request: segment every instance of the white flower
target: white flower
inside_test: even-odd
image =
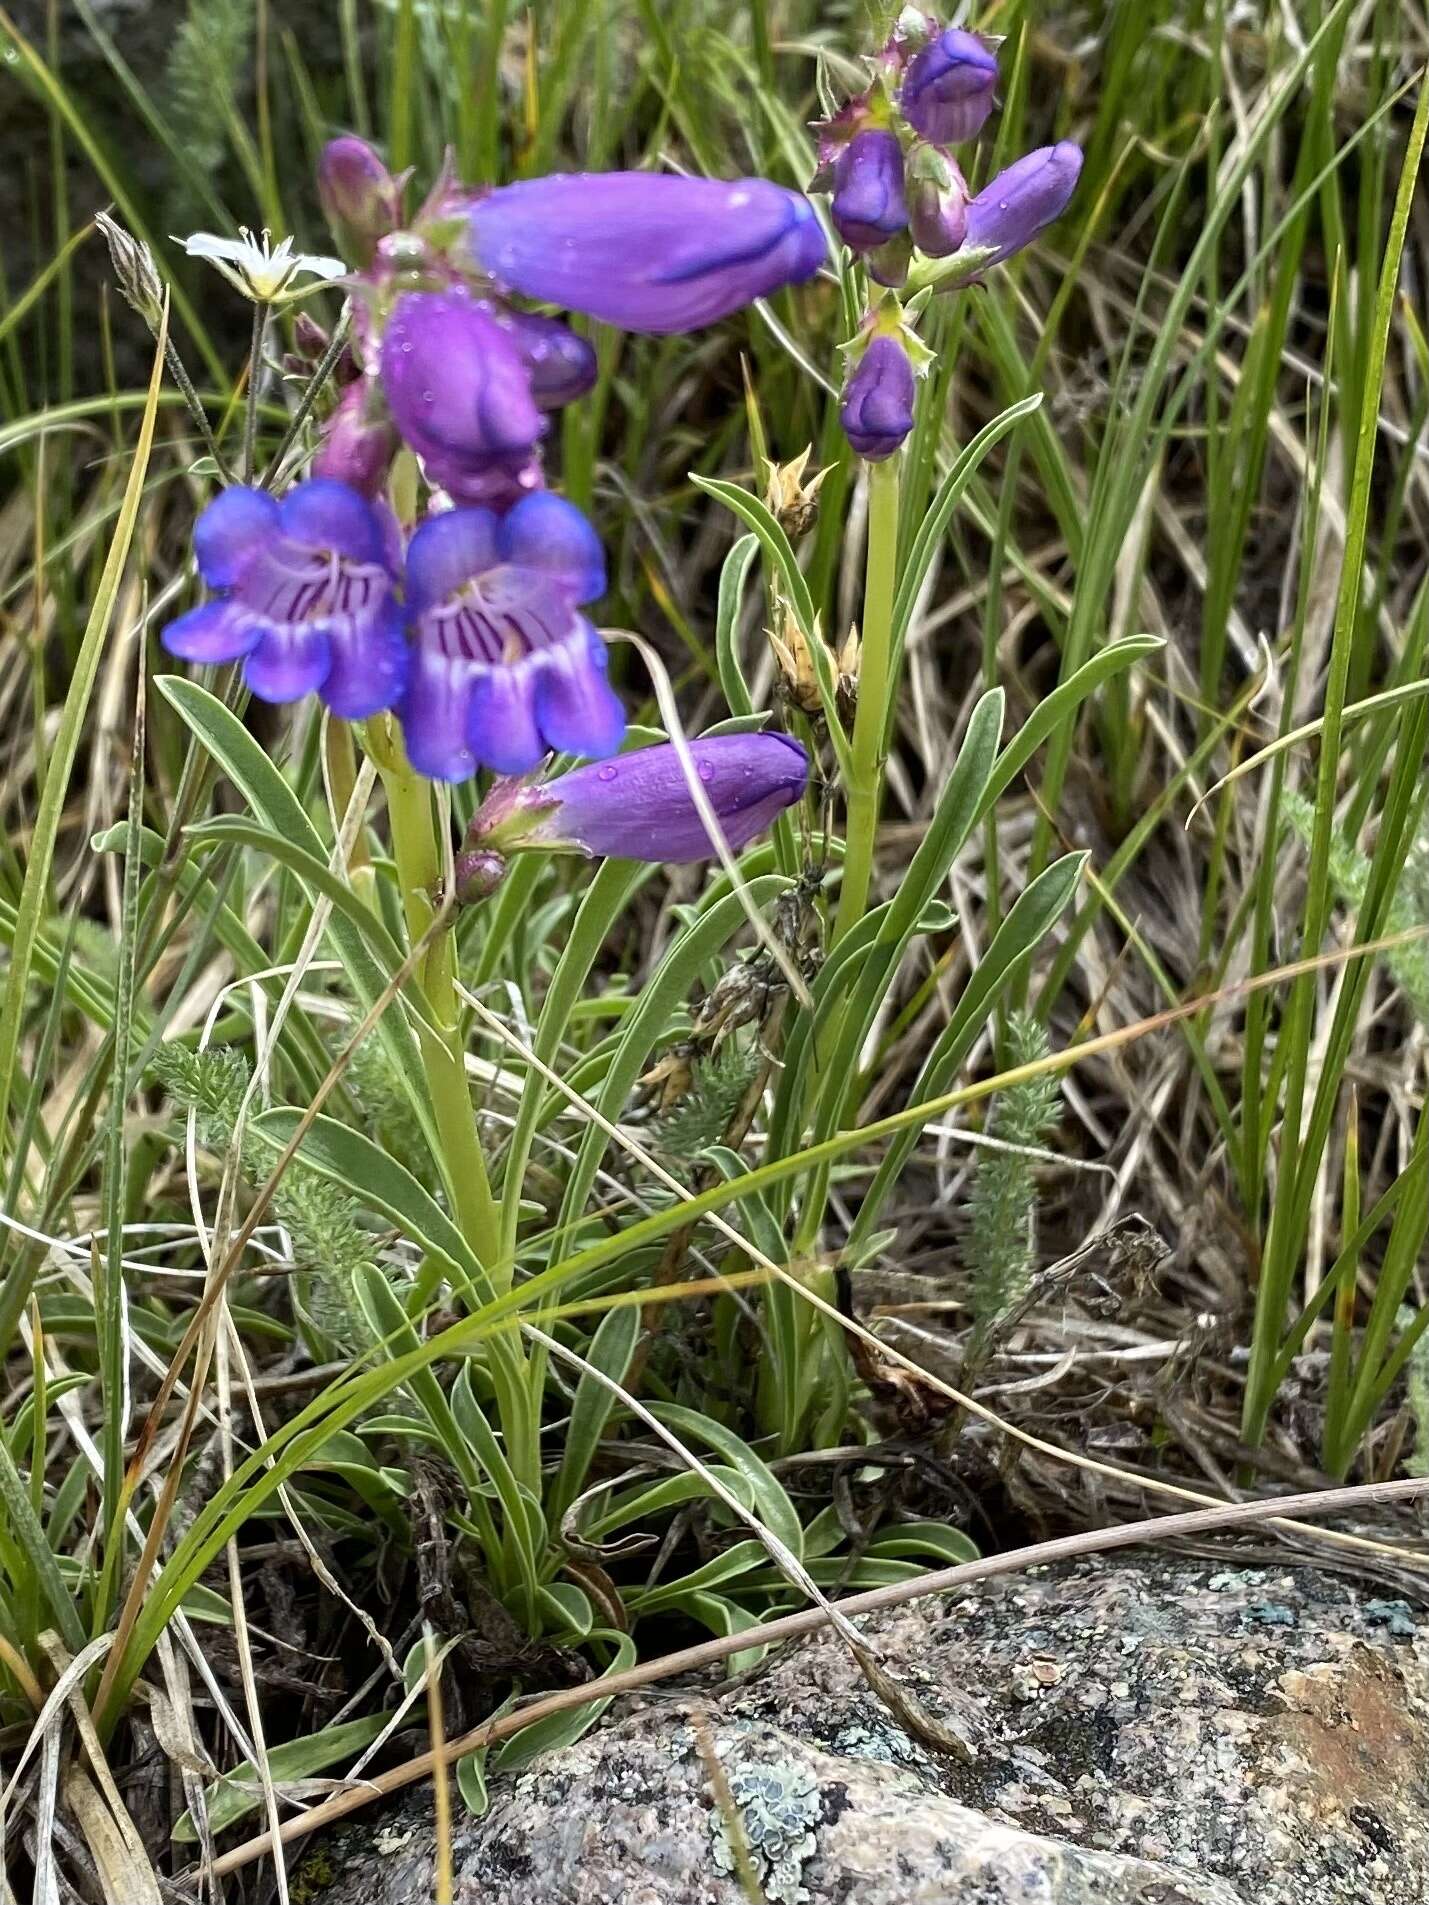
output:
[[[326,281],[347,275],[346,263],[331,256],[294,253],[292,238],[285,238],[273,247],[266,229],[257,238],[248,228],[240,228],[240,238],[234,239],[208,233],[198,233],[174,242],[182,243],[188,256],[208,259],[243,295],[265,303],[286,302],[316,287],[294,285],[293,280],[305,274]]]

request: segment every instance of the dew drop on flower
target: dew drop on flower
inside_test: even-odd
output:
[[[598,778],[603,782],[614,782],[618,777],[618,770],[615,766],[607,764],[598,769]]]

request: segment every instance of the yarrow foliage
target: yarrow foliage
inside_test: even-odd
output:
[[[169,652],[197,662],[241,661],[250,690],[278,702],[317,692],[333,712],[354,720],[395,709],[413,766],[433,779],[463,780],[482,768],[525,773],[549,750],[604,757],[620,747],[626,719],[607,677],[606,646],[583,612],[605,591],[605,562],[594,531],[575,507],[547,490],[542,452],[551,413],[591,389],[598,371],[593,345],[560,320],[519,307],[529,297],[639,332],[677,332],[710,323],[817,272],[827,253],[821,226],[807,198],[760,178],[725,182],[643,173],[552,176],[484,192],[464,189],[447,168],[410,221],[404,224],[405,186],[365,141],[345,136],[328,145],[319,164],[319,195],[337,239],[352,263],[353,338],[343,390],[324,428],[312,478],[280,502],[250,485],[225,491],[201,516],[195,538],[199,572],[216,597],[164,630]],[[273,251],[245,235],[241,242],[198,237],[187,244],[262,301],[287,297],[294,276],[344,273],[343,261],[294,255],[287,239]],[[416,455],[433,500],[405,542],[384,499],[393,460],[403,444]]]

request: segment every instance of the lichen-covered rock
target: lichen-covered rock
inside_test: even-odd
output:
[[[1243,1571],[1162,1558],[1040,1572],[891,1612],[866,1624],[887,1665],[927,1713],[979,1741],[972,1760],[936,1753],[901,1730],[838,1641],[825,1635],[784,1653],[758,1677],[729,1689],[707,1683],[624,1702],[583,1741],[493,1785],[487,1817],[458,1822],[454,1849],[460,1905],[743,1905],[742,1864],[776,1905],[1292,1905],[1420,1905],[1429,1895],[1429,1622],[1414,1607],[1360,1593],[1349,1580],[1303,1568]],[[416,1793],[378,1818],[351,1823],[324,1854],[342,1905],[392,1905],[432,1894],[430,1796]]]

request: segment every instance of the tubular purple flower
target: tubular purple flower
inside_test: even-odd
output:
[[[626,730],[624,711],[608,680],[605,642],[580,610],[605,592],[605,558],[595,533],[576,506],[545,490],[525,496],[503,516],[482,507],[460,508],[428,518],[412,536],[407,559],[407,604],[414,639],[407,688],[399,710],[409,759],[428,778],[459,782],[484,765],[504,774],[525,773],[552,749],[599,757],[616,751]]]
[[[899,102],[904,117],[923,138],[935,144],[949,145],[976,137],[990,113],[998,78],[997,57],[979,37],[961,29],[949,28],[914,56],[908,67]]]
[[[665,864],[708,859],[715,854],[674,745],[663,744],[623,754],[601,765],[577,768],[540,787],[518,782],[499,785],[474,816],[465,842],[476,855],[500,854],[526,847],[573,850],[595,857],[623,857]],[[731,849],[740,850],[804,795],[810,763],[802,745],[788,735],[773,732],[709,736],[689,743],[698,777]]]
[[[400,439],[387,417],[369,415],[371,391],[365,378],[347,387],[323,429],[322,440],[312,465],[314,477],[340,480],[369,498],[376,498],[383,487]]]
[[[910,236],[925,256],[939,258],[951,255],[961,247],[967,234],[969,196],[966,183],[956,162],[936,147],[920,143],[911,156],[907,165],[906,186]]]
[[[867,461],[883,461],[895,453],[914,426],[915,375],[907,352],[899,338],[885,334],[873,337],[848,380],[840,410],[840,422],[853,449]]]
[[[318,190],[325,215],[342,248],[361,264],[370,263],[379,241],[401,223],[401,188],[375,149],[357,136],[345,135],[326,144],[318,165]]]
[[[515,344],[487,306],[460,290],[436,293],[412,292],[398,298],[382,336],[379,374],[394,420],[404,439],[421,456],[453,465],[483,464],[494,458],[526,457],[548,427],[532,396],[527,369]]]
[[[904,163],[902,149],[894,132],[872,127],[856,134],[839,154],[834,164],[831,212],[834,225],[850,248],[859,253],[874,251],[906,228],[908,217],[904,196]]]
[[[593,345],[558,320],[531,314],[497,310],[496,315],[526,367],[532,399],[543,412],[558,409],[586,394],[595,384],[599,370]]]
[[[1081,150],[1075,143],[1066,141],[1028,153],[995,177],[968,205],[966,246],[980,254],[977,269],[979,274],[1022,250],[1065,211],[1076,187],[1084,159]]]
[[[345,483],[318,477],[293,488],[281,503],[257,488],[230,486],[205,508],[195,525],[194,542],[200,573],[217,598],[168,624],[161,636],[168,653],[199,664],[242,660],[245,683],[260,699],[283,703],[316,691],[334,713],[353,721],[394,706],[403,689],[409,657],[400,612],[394,600],[392,557],[383,520],[372,504]]]
[[[667,334],[708,325],[763,296],[812,277],[826,258],[826,242],[809,200],[761,178],[728,182],[640,172],[615,173],[551,175],[496,189],[474,203],[469,219],[477,264],[510,291],[594,317],[631,331]]]

